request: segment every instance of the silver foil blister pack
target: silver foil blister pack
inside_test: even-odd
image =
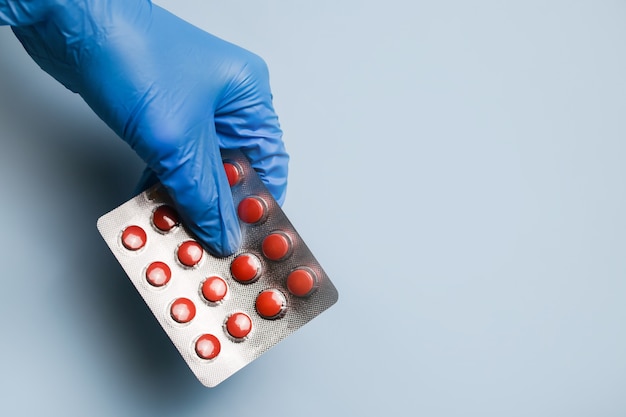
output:
[[[238,151],[223,151],[222,156],[242,232],[242,245],[234,255],[221,258],[213,256],[202,248],[179,219],[172,202],[162,187],[156,185],[98,219],[98,229],[113,253],[155,316],[198,379],[209,388],[215,386],[255,359],[274,345],[334,304],[339,296],[335,287],[242,153]]]

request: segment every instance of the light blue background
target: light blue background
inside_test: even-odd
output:
[[[263,56],[269,64],[276,105],[292,160],[286,211],[340,291],[339,303],[215,389],[204,388],[192,375],[102,241],[94,225],[98,217],[129,198],[143,163],[77,98],[36,67],[6,27],[0,29],[0,162],[2,294],[2,342],[0,346],[0,414],[14,416],[194,416],[345,415],[374,416],[626,416],[626,191],[626,2],[614,0],[528,1],[243,1],[163,0],[158,2],[192,23]]]

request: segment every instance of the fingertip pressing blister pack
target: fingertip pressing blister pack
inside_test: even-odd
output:
[[[222,151],[224,166],[230,184],[242,231],[242,244],[239,250],[229,257],[215,257],[205,251],[181,222],[167,193],[159,186],[153,187],[98,219],[98,230],[153,313],[193,372],[205,386],[214,387],[335,303],[338,297],[337,290],[242,153],[238,151]]]

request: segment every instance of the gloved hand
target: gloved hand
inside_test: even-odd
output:
[[[286,188],[288,156],[285,151],[277,116],[273,108],[267,66],[258,56],[206,33],[146,0],[0,0],[0,24],[9,24],[29,54],[41,67],[71,90],[80,94],[90,107],[122,138],[134,149],[148,166],[140,184],[146,185],[158,179],[172,196],[183,219],[208,250],[219,256],[231,254],[239,247],[241,239],[239,225],[220,157],[219,148],[242,149],[278,203],[283,203]]]

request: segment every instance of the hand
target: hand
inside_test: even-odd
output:
[[[148,165],[139,185],[144,186],[158,179],[166,188],[174,200],[183,220],[209,251],[219,256],[226,256],[236,251],[241,242],[240,230],[228,183],[223,170],[219,148],[241,148],[278,202],[282,203],[286,190],[288,158],[282,140],[282,134],[273,106],[266,65],[258,56],[206,33],[146,0],[26,0],[20,1],[0,0],[0,23],[12,25],[14,32],[32,58],[46,71],[71,90],[80,94],[87,103]]]

